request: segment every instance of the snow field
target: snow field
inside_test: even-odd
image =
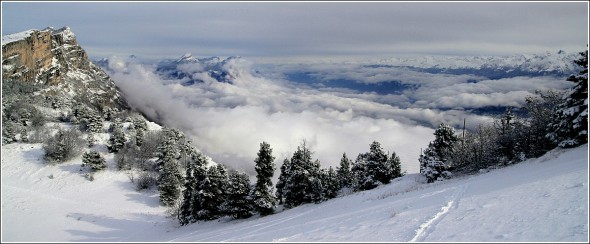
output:
[[[159,205],[157,191],[136,192],[126,173],[115,169],[112,154],[105,156],[109,169],[96,173],[94,181],[89,181],[79,172],[81,156],[63,164],[49,165],[43,164],[41,144],[11,144],[2,146],[2,241],[99,241],[212,242],[227,241],[236,242],[251,241],[324,242],[363,241],[386,242],[433,241],[491,241],[496,242],[519,241],[568,242],[588,242],[588,145],[569,150],[556,149],[541,157],[479,175],[461,177],[425,185],[424,180],[419,174],[409,174],[374,190],[355,193],[318,204],[308,204],[268,216],[237,220],[225,218],[180,227],[175,219],[165,217],[165,208]]]

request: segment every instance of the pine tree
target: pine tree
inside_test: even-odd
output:
[[[559,104],[555,121],[550,126],[552,130],[547,136],[552,140],[557,143],[559,147],[565,148],[574,147],[587,143],[588,137],[588,54],[587,50],[584,52],[580,52],[581,58],[573,62],[583,68],[577,75],[572,75],[566,79],[574,83],[574,87],[563,97],[563,102]]]
[[[284,159],[283,163],[280,168],[280,173],[277,184],[276,185],[276,197],[280,205],[284,203],[285,187],[288,178],[290,174],[291,165],[290,160],[286,158],[287,159]]]
[[[448,170],[450,166],[453,162],[450,161],[454,153],[454,146],[458,139],[453,128],[448,125],[441,123],[434,133],[436,139],[430,143],[427,149],[426,148],[421,156],[420,155],[419,161],[421,165],[421,173],[426,176],[429,183],[433,182],[441,177],[449,177],[450,173]]]
[[[498,155],[500,155],[499,159],[504,163],[514,161],[517,157],[517,151],[518,151],[516,143],[517,136],[515,132],[516,124],[516,116],[512,112],[512,108],[507,108],[504,114],[500,118],[499,120],[495,121],[495,126],[498,133],[497,139],[498,147]]]
[[[449,125],[441,123],[434,133],[436,139],[432,143],[432,148],[438,157],[439,156],[442,161],[446,163],[449,157],[454,153],[452,150],[454,144],[460,139],[456,136],[454,128]],[[509,124],[509,121],[505,122]],[[512,118],[514,117],[509,117]]]
[[[115,121],[112,125],[112,133],[109,139],[107,147],[110,153],[116,153],[124,147],[126,141],[125,134],[123,130],[123,126],[120,121],[119,119],[115,119]]]
[[[339,167],[336,169],[337,175],[340,185],[341,188],[345,188],[352,187],[354,183],[354,176],[351,170],[351,165],[352,163],[345,153],[343,153],[340,163]]]
[[[428,183],[431,183],[442,178],[443,177],[448,176],[449,173],[446,166],[443,161],[441,161],[437,154],[430,148],[425,149],[419,160],[424,166],[423,172],[421,172],[427,179]]]
[[[391,166],[388,162],[387,154],[383,150],[379,142],[374,141],[370,146],[370,152],[359,154],[353,168],[356,179],[356,183],[355,190],[367,190],[372,189],[382,184],[386,184],[390,182],[392,178],[392,170]]]
[[[318,203],[326,199],[324,194],[326,191],[326,186],[323,184],[327,181],[323,179],[324,173],[321,168],[320,167],[320,161],[316,159],[311,166],[308,176],[309,184],[307,191],[307,195],[305,199],[306,202],[313,202]]]
[[[106,163],[104,158],[96,151],[90,151],[83,154],[83,156],[82,163],[83,161],[82,167],[88,167],[93,171],[98,171],[103,169],[106,168]]]
[[[402,172],[401,165],[401,161],[400,159],[394,151],[388,159],[388,164],[390,165],[391,171],[391,179],[394,179],[402,176],[405,174]]]
[[[97,112],[91,111],[90,111],[84,119],[85,127],[86,125],[86,130],[91,133],[98,133],[102,132],[103,124],[103,120],[101,116],[99,116]]]
[[[207,174],[207,178],[203,182],[201,198],[201,208],[196,219],[201,220],[211,220],[216,219],[222,216],[222,206],[225,201],[225,189],[227,186],[227,176],[225,168],[221,165],[209,167]]]
[[[180,172],[178,163],[179,153],[173,137],[168,136],[163,142],[163,144],[158,148],[157,157],[157,163],[160,176],[158,180],[159,185],[160,197],[161,202],[165,205],[170,206],[180,197],[181,187],[184,183],[182,174]]]
[[[231,171],[229,175],[229,185],[227,189],[227,196],[225,206],[225,214],[237,219],[247,218],[252,216],[253,206],[250,197],[250,191],[251,191],[249,178],[246,174],[240,173],[236,171]]]
[[[147,125],[146,121],[140,118],[137,118],[133,120],[133,127],[135,131],[135,142],[137,146],[141,146],[142,145],[145,132],[147,129]]]
[[[337,174],[335,170],[330,166],[328,170],[322,170],[323,181],[324,191],[323,195],[326,200],[331,199],[337,197],[338,193],[339,192],[341,188],[339,179]]]
[[[191,159],[188,163],[186,169],[185,189],[183,191],[183,201],[180,208],[179,218],[181,225],[185,225],[189,223],[193,223],[199,220],[199,213],[203,208],[203,183],[208,179],[206,166],[207,164],[207,160],[205,156],[194,150],[191,154]]]
[[[275,158],[272,154],[272,149],[268,143],[262,142],[260,145],[260,149],[255,160],[255,168],[257,175],[257,180],[254,191],[253,196],[255,210],[262,215],[268,215],[273,213],[276,204],[276,200],[271,191],[272,185],[272,178],[274,173],[275,167],[274,160]]]
[[[304,141],[297,149],[290,160],[290,165],[283,189],[284,201],[284,207],[291,208],[306,203],[318,202],[323,200],[323,188],[321,180],[320,162],[318,160],[312,161],[311,158],[311,152]]]

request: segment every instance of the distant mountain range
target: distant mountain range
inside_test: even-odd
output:
[[[556,52],[547,52],[539,54],[524,54],[505,56],[428,56],[416,58],[391,58],[371,61],[345,62],[345,64],[361,65],[369,68],[390,67],[402,67],[421,72],[436,74],[453,74],[457,75],[468,74],[486,77],[490,79],[497,79],[521,76],[552,76],[565,77],[571,74],[579,72],[579,67],[572,61],[580,57],[578,53],[570,53],[560,50]],[[226,64],[233,60],[242,58],[238,56],[223,58],[217,56],[197,58],[188,53],[177,59],[164,59],[151,63],[156,65],[156,73],[165,79],[172,79],[181,80],[183,85],[191,85],[204,82],[201,76],[195,76],[196,73],[206,73],[215,80],[226,83],[232,83],[234,78],[227,69]],[[108,59],[94,60],[101,67],[108,70]],[[301,76],[307,70],[296,71],[290,70],[288,77]],[[135,55],[131,55],[130,59],[136,59]]]
[[[395,58],[383,59],[368,65],[379,66],[408,67],[419,71],[431,73],[464,74],[468,74],[479,75],[494,79],[519,76],[543,76],[547,75],[566,76],[579,71],[579,67],[572,61],[579,58],[579,53],[568,53],[562,50],[555,52],[547,52],[540,54],[529,55],[525,54],[505,56],[429,56],[409,59],[405,58]]]

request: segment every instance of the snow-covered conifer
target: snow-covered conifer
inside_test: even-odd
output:
[[[245,173],[240,173],[234,170],[229,173],[229,183],[226,194],[226,201],[224,205],[225,213],[230,216],[237,219],[246,218],[252,216],[253,207],[252,202],[250,198],[250,193],[251,189],[249,177]]]
[[[588,139],[588,54],[587,50],[584,52],[580,52],[581,58],[574,62],[583,68],[577,75],[572,75],[566,80],[574,82],[574,87],[563,97],[563,102],[559,104],[555,122],[551,125],[552,131],[547,136],[563,148],[574,147],[586,143]]]
[[[274,160],[275,158],[272,154],[272,149],[268,143],[262,141],[259,151],[255,160],[255,168],[257,175],[257,180],[253,195],[254,206],[256,211],[262,215],[268,215],[273,213],[276,204],[276,200],[272,193],[272,179],[275,168]]]
[[[96,151],[90,151],[83,154],[83,156],[82,163],[83,161],[82,167],[87,167],[91,169],[93,171],[98,171],[103,169],[106,168],[106,163],[104,158]]]
[[[347,157],[346,153],[343,153],[339,166],[336,170],[338,179],[340,184],[341,189],[342,188],[346,188],[351,187],[354,183],[354,176],[351,170],[351,166],[352,164],[351,160]]]

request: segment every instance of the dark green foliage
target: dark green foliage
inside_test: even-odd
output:
[[[143,143],[144,136],[145,132],[147,129],[147,124],[145,120],[141,118],[135,118],[133,121],[133,127],[135,131],[135,142],[137,146],[141,146]]]
[[[277,184],[276,185],[276,197],[280,205],[284,203],[284,190],[287,179],[290,174],[290,171],[289,171],[291,167],[289,159],[285,158],[287,159],[284,159],[283,163],[280,168],[280,173]]]
[[[16,127],[13,122],[5,122],[3,123],[2,134],[2,139],[3,139],[2,143],[7,144],[18,141],[17,140],[16,136],[17,134]]]
[[[421,173],[427,178],[427,183],[431,183],[444,177],[448,177],[449,173],[447,165],[443,162],[433,149],[429,148],[425,149],[421,156],[419,160],[424,166]]]
[[[253,195],[254,207],[256,211],[262,215],[268,215],[273,213],[276,204],[276,200],[271,191],[272,185],[272,178],[274,174],[275,166],[274,161],[275,157],[272,154],[272,149],[268,143],[262,142],[260,145],[260,149],[255,160],[255,168],[257,175],[257,180]]]
[[[198,212],[196,220],[211,220],[216,219],[222,216],[223,212],[222,206],[225,201],[225,192],[228,185],[228,178],[226,170],[221,164],[216,166],[212,166],[208,169],[207,173],[207,177],[202,183],[201,204],[201,208]]]
[[[401,161],[400,159],[394,151],[388,159],[388,164],[390,165],[391,171],[390,177],[393,179],[403,176],[405,174],[402,172],[401,165]]]
[[[99,114],[99,112],[85,105],[81,104],[76,104],[72,109],[72,113],[70,118],[70,122],[80,125],[81,130],[89,132],[98,133],[102,132],[103,122],[103,118]]]
[[[249,177],[245,174],[235,171],[231,171],[229,175],[229,183],[226,194],[226,202],[224,208],[225,214],[237,219],[247,218],[252,216],[253,209],[252,202],[250,197],[250,193],[251,189]]]
[[[561,147],[565,148],[574,147],[587,143],[588,137],[588,54],[587,50],[584,52],[580,52],[580,59],[573,61],[583,69],[578,74],[569,76],[567,80],[573,82],[574,86],[570,89],[558,107],[554,123],[550,124],[551,131],[547,136]]]
[[[159,145],[163,144],[165,137],[165,133],[160,131],[155,132],[153,131],[148,131],[145,136],[144,142],[141,147],[136,146],[136,144],[132,142],[127,142],[123,148],[115,155],[115,160],[120,169],[127,169],[136,168],[142,170],[151,170],[155,168],[151,165],[149,160],[157,156],[158,149]]]
[[[88,147],[93,147],[95,145],[96,141],[94,134],[95,133],[89,132],[87,136],[87,143]]]
[[[124,147],[126,140],[125,134],[123,130],[123,125],[122,125],[120,120],[116,119],[115,119],[114,123],[111,125],[112,131],[111,135],[109,139],[107,147],[110,153],[116,153]]]
[[[90,151],[83,154],[83,156],[82,163],[83,161],[82,167],[87,167],[91,169],[93,171],[97,171],[107,168],[106,163],[104,158],[96,151]]]
[[[323,197],[326,199],[331,199],[337,197],[339,192],[341,188],[339,179],[335,170],[331,167],[330,166],[328,170],[322,169],[322,177],[323,193]]]
[[[24,101],[19,101],[11,104],[4,109],[4,115],[6,119],[3,121],[11,121],[20,125],[24,126],[28,126],[39,127],[43,125],[46,120],[42,113],[33,105]]]
[[[185,225],[190,223],[194,223],[200,219],[199,212],[203,207],[203,184],[208,177],[206,168],[207,160],[204,155],[193,150],[186,167],[186,175],[183,193],[183,201],[180,208],[180,212],[178,216],[181,225]]]
[[[424,175],[429,183],[439,179],[450,176],[449,167],[453,165],[453,158],[455,154],[455,150],[458,139],[453,128],[451,126],[441,123],[434,133],[436,139],[430,143],[427,149],[425,149],[419,159],[420,165],[420,173]]]
[[[349,160],[346,154],[347,153],[343,153],[339,166],[336,170],[338,179],[340,184],[341,189],[342,188],[347,188],[351,187],[355,184],[353,172],[351,171],[351,167],[352,163],[350,159]]]
[[[284,198],[284,207],[291,208],[306,203],[319,202],[324,200],[323,192],[322,177],[320,169],[320,162],[317,160],[312,162],[311,155],[312,153],[304,141],[302,145],[298,146],[285,170],[284,185],[282,188],[282,194]]]
[[[183,177],[179,170],[178,160],[180,156],[178,149],[177,149],[175,141],[171,134],[167,134],[167,138],[163,141],[162,145],[158,149],[157,158],[157,163],[160,176],[158,180],[160,195],[160,199],[163,204],[167,206],[172,206],[176,200],[180,197],[182,184],[184,183]]]
[[[80,155],[82,149],[82,145],[84,145],[84,140],[80,138],[81,134],[77,129],[72,128],[68,130],[60,130],[52,137],[51,137],[44,143],[43,148],[45,152],[44,157],[46,161],[51,162],[63,162]]]
[[[352,169],[356,179],[356,184],[354,187],[356,191],[372,189],[382,184],[388,184],[392,178],[392,169],[390,163],[389,165],[387,155],[383,150],[379,142],[374,141],[370,146],[370,151],[367,153],[363,153],[359,154]]]

